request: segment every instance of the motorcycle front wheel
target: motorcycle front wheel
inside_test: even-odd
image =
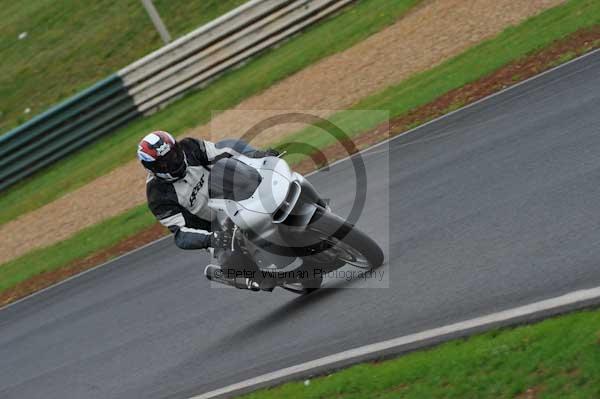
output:
[[[381,266],[384,260],[384,256],[383,252],[377,243],[370,237],[342,218],[327,210],[322,208],[318,208],[312,221],[307,227],[311,231],[317,236],[320,241],[326,244],[325,247],[326,254],[337,260],[365,270],[371,270]]]

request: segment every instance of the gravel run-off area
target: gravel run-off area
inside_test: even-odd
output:
[[[209,126],[200,126],[182,134],[210,138],[216,140],[225,137],[239,136],[245,129],[265,117],[286,110],[319,110],[320,116],[326,116],[335,110],[345,109],[364,97],[401,81],[414,74],[432,67],[462,52],[471,46],[500,32],[508,26],[516,24],[548,8],[561,4],[563,0],[426,0],[393,25],[345,51],[329,57],[280,82],[262,93],[240,103],[234,110],[222,112],[210,124],[219,127],[219,134],[212,133]],[[126,164],[51,203],[0,226],[0,235],[4,238],[0,244],[0,265],[33,249],[50,245],[66,238],[84,228],[121,213],[145,201],[145,173],[135,160]],[[296,131],[299,126],[287,125],[270,131],[253,144],[259,145]],[[238,110],[262,110],[244,113],[242,119]]]

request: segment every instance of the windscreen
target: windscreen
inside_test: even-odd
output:
[[[209,184],[210,198],[227,199],[237,201],[248,199],[255,192],[261,181],[261,177],[257,170],[236,159],[230,158],[226,158],[218,161],[213,165],[210,175]]]

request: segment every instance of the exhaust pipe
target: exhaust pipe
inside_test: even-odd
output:
[[[247,289],[253,291],[260,291],[260,285],[256,282],[248,278],[239,277],[235,278],[229,278],[225,277],[220,266],[212,265],[207,265],[204,271],[204,273],[207,279],[214,282],[234,287],[240,289]]]

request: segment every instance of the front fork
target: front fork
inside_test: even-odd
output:
[[[301,188],[301,193],[299,198],[289,216],[282,224],[295,228],[300,227],[305,227],[310,224],[319,207],[328,210],[329,210],[329,202],[323,199],[311,183],[302,176],[296,173],[294,177],[295,177]]]
[[[295,174],[301,186],[301,197],[306,200],[311,201],[324,208],[329,210],[329,200],[323,199],[319,193],[309,181],[300,174]]]

